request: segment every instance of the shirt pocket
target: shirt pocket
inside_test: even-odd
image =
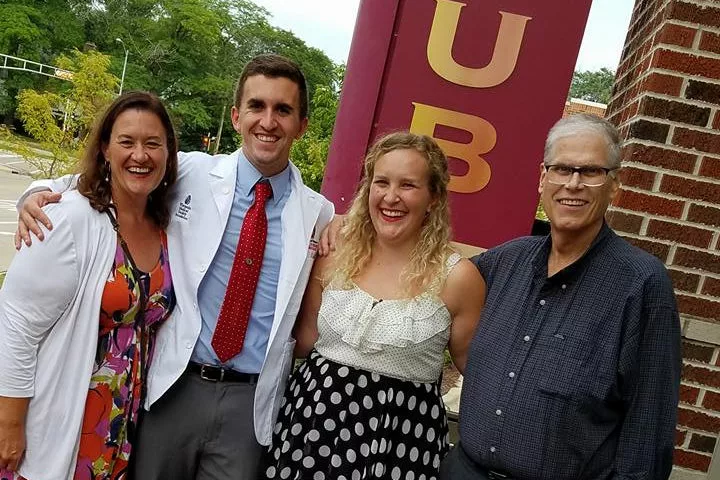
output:
[[[555,334],[550,336],[539,338],[536,348],[541,356],[541,376],[538,382],[538,389],[543,394],[568,399],[574,397],[583,387],[583,380],[591,351],[591,346],[589,340],[576,338],[560,334]]]

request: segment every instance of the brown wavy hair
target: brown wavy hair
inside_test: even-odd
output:
[[[168,192],[177,179],[177,143],[175,131],[168,112],[157,96],[148,92],[136,91],[126,93],[116,98],[97,122],[91,134],[81,162],[77,189],[82,195],[88,198],[92,207],[101,212],[107,211],[112,205],[111,185],[106,179],[109,172],[108,162],[103,153],[103,147],[109,143],[113,125],[120,114],[131,109],[152,112],[159,118],[165,129],[168,154],[165,174],[159,186],[149,195],[145,213],[161,228],[166,228],[169,222]]]
[[[422,293],[439,294],[446,276],[446,260],[453,251],[449,243],[451,234],[447,186],[450,178],[446,156],[434,140],[428,136],[403,131],[389,134],[379,139],[371,148],[364,161],[364,174],[347,215],[346,221],[340,232],[341,240],[339,244],[333,267],[324,283],[341,288],[352,288],[352,279],[359,275],[370,259],[376,234],[369,212],[369,194],[374,175],[374,169],[377,162],[383,155],[395,150],[408,149],[417,151],[426,159],[429,172],[428,186],[433,202],[431,209],[422,226],[418,243],[414,247],[409,264],[405,267],[401,279],[407,285],[406,294],[415,296]]]

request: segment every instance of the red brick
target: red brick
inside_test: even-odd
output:
[[[640,113],[646,116],[703,127],[707,125],[710,118],[711,110],[707,107],[701,107],[681,102],[646,96],[640,107]]]
[[[644,250],[660,259],[664,263],[667,261],[668,253],[669,255],[670,245],[665,244],[644,239],[631,238],[622,236],[624,239],[633,245]]]
[[[694,41],[698,29],[669,23],[665,23],[661,28],[661,29],[656,36],[656,43],[682,46],[683,47],[691,47]]]
[[[712,231],[684,225],[658,220],[650,220],[647,232],[648,237],[675,242],[702,248],[709,248],[713,235]]]
[[[720,412],[720,394],[710,391],[706,391],[703,401],[702,406],[708,409]]]
[[[702,50],[720,54],[720,34],[704,31],[701,37],[699,47]]]
[[[644,80],[643,87],[646,91],[664,94],[679,97],[683,82],[683,77],[670,75],[662,73],[652,73]]]
[[[720,105],[720,84],[716,84],[712,83],[695,80],[690,80],[685,91],[685,98],[693,100],[697,100],[715,105]]]
[[[693,405],[695,404],[698,398],[700,392],[699,388],[686,385],[680,385],[679,397],[679,401],[686,404]]]
[[[687,220],[693,222],[713,226],[720,226],[720,208],[695,204],[691,204],[688,214]]]
[[[690,315],[700,318],[706,319],[712,323],[720,323],[720,301],[713,301],[702,298],[688,296],[676,293],[676,296],[679,312],[683,314]],[[720,388],[720,379],[719,377],[717,385],[713,386]]]
[[[625,190],[621,190],[616,197],[613,203],[616,207],[635,211],[636,212],[642,212],[669,217],[680,218],[682,214],[684,202],[676,200],[672,200],[653,195]]]
[[[710,363],[714,352],[714,347],[703,345],[684,340],[682,342],[682,359],[698,361],[704,363]]]
[[[720,254],[714,254],[701,251],[693,250],[686,248],[678,247],[673,260],[673,264],[710,272],[717,274],[720,274]]]
[[[706,295],[713,296],[720,298],[720,279],[710,278],[711,277],[706,277],[703,285],[702,294]]]
[[[697,155],[680,152],[670,149],[663,148],[655,146],[648,146],[635,143],[627,146],[622,150],[623,161],[636,162],[666,169],[689,173],[693,172],[697,159]]]
[[[720,130],[720,110],[719,110],[717,111],[716,111],[712,126],[713,129],[716,130]]]
[[[699,200],[711,203],[720,204],[720,184],[706,182],[670,175],[665,175],[660,186],[660,191],[666,193],[690,199]]]
[[[683,444],[687,435],[686,431],[676,429],[675,434],[675,446],[679,446]]]
[[[697,150],[701,152],[711,153],[720,155],[720,134],[709,132],[685,129],[686,128],[676,128],[672,141],[674,145]]]
[[[688,448],[695,451],[705,453],[712,455],[714,451],[717,439],[712,437],[696,433],[693,433],[689,443]]]
[[[684,450],[679,448],[675,448],[673,459],[674,465],[698,471],[707,472],[709,468],[712,457],[710,456]]]
[[[720,27],[720,8],[716,8],[711,6],[703,6],[692,3],[688,3],[681,1],[670,2],[670,8],[667,17],[669,18],[712,27]]]
[[[707,157],[703,157],[699,173],[702,176],[718,179],[720,179],[720,159]]]
[[[694,55],[686,53],[661,49],[654,52],[650,65],[655,68],[659,68],[712,79],[720,79],[720,59]]]
[[[712,433],[716,433],[720,432],[720,417],[713,416],[703,412],[699,412],[681,407],[678,410],[678,425],[694,429]]]
[[[691,293],[695,293],[700,281],[700,275],[681,271],[673,269],[668,269],[668,273],[671,278],[674,289]]]
[[[642,225],[643,217],[641,216],[615,211],[609,211],[606,215],[606,219],[609,225],[616,231],[635,234],[639,233]]]
[[[665,143],[667,139],[670,126],[669,124],[655,122],[643,119],[641,119],[633,122],[630,126],[630,137],[632,138],[644,140],[649,140],[661,143]]]
[[[655,180],[656,173],[652,171],[639,168],[629,167],[625,167],[620,172],[619,178],[620,178],[622,184],[625,185],[640,188],[646,190],[651,190]]]

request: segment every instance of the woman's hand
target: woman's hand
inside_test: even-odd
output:
[[[5,469],[12,471],[16,471],[21,463],[26,447],[25,432],[25,419],[30,398],[20,398],[0,397],[0,470]]]

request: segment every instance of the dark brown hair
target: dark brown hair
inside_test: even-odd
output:
[[[148,92],[137,91],[126,93],[115,99],[95,125],[86,148],[80,168],[80,176],[78,180],[78,191],[89,200],[92,207],[101,212],[107,211],[112,203],[110,183],[105,180],[110,170],[103,152],[103,147],[108,145],[113,125],[120,114],[131,109],[152,112],[159,118],[165,129],[168,154],[165,174],[160,184],[148,198],[146,213],[159,227],[166,228],[169,222],[170,213],[167,203],[168,192],[177,179],[177,144],[175,131],[168,113],[166,109],[157,96]]]
[[[309,114],[309,106],[307,86],[304,74],[296,63],[285,57],[274,54],[263,54],[255,57],[246,64],[238,80],[235,91],[235,107],[240,109],[244,85],[247,79],[252,76],[261,75],[271,78],[286,78],[297,84],[299,89],[299,111],[301,120],[307,118]]]

